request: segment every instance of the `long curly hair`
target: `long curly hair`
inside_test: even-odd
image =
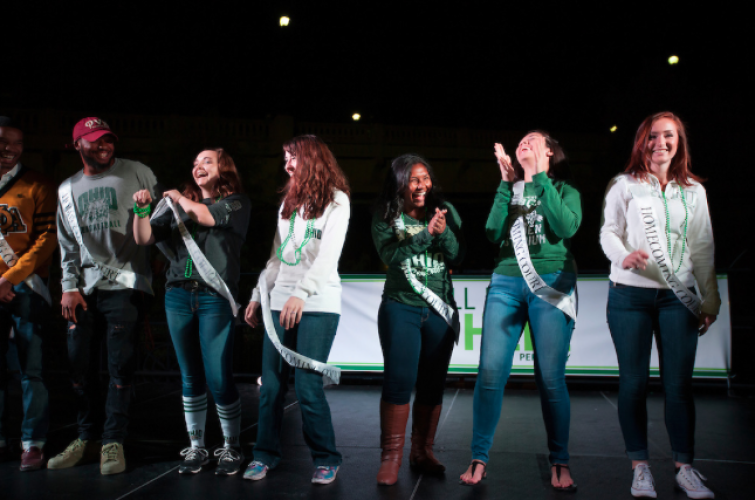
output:
[[[439,183],[432,167],[427,160],[416,154],[411,153],[399,156],[393,160],[385,180],[382,193],[375,202],[374,210],[386,222],[391,222],[404,212],[404,196],[408,187],[413,165],[420,164],[425,167],[433,185],[426,196],[426,213],[433,213],[435,208],[439,208],[445,200]]]
[[[541,129],[534,129],[527,132],[524,137],[534,133],[538,134],[544,137],[546,146],[553,154],[549,158],[549,168],[547,174],[548,177],[555,180],[566,180],[571,177],[566,155],[564,150],[560,143],[546,131]],[[512,160],[512,164],[516,176],[516,180],[522,180],[525,178],[523,169],[515,154]]]
[[[215,191],[212,198],[219,196],[224,198],[232,194],[238,194],[243,192],[243,188],[235,163],[230,155],[222,148],[204,148],[198,154],[204,151],[215,151],[218,155],[218,164],[219,178],[215,186]],[[182,195],[195,202],[201,202],[202,198],[202,193],[192,176],[191,180],[183,184]]]
[[[350,190],[348,181],[329,148],[321,139],[313,135],[304,135],[293,138],[283,145],[283,150],[296,158],[297,164],[295,171],[281,191],[283,193],[281,218],[288,219],[294,211],[303,206],[305,219],[320,217],[328,205],[334,200],[335,190],[339,190],[350,196]]]
[[[689,178],[701,183],[706,180],[690,172],[691,161],[688,144],[686,129],[680,118],[672,112],[664,111],[647,117],[640,125],[636,133],[633,149],[625,171],[637,179],[647,181],[651,172],[650,161],[650,155],[647,150],[647,146],[650,139],[650,133],[655,122],[663,118],[667,118],[673,121],[676,127],[679,138],[679,142],[676,153],[672,160],[667,174],[669,179],[673,179],[680,185],[687,187],[691,186]]]

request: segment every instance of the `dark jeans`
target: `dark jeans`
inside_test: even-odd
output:
[[[143,319],[145,307],[143,291],[129,290],[104,291],[95,289],[90,295],[85,296],[87,311],[77,308],[76,313],[77,323],[68,322],[68,347],[69,365],[78,408],[78,433],[82,440],[97,439],[102,431],[103,444],[115,442],[122,443],[127,433],[128,413],[132,390],[131,386],[135,367],[136,330]],[[105,407],[104,429],[103,424],[103,407],[99,381],[100,349],[104,341],[106,347],[108,370],[110,378]]]
[[[254,459],[268,465],[272,470],[281,460],[280,437],[285,395],[288,389],[288,379],[292,367],[286,363],[265,333],[263,343],[262,375],[257,440],[254,449]],[[296,368],[295,373],[295,389],[302,415],[304,438],[311,451],[315,466],[339,466],[342,462],[342,456],[336,449],[335,438],[330,409],[324,393],[322,375],[311,370]],[[280,311],[272,311],[275,329],[282,344],[302,355],[321,362],[326,362],[335,337],[340,315],[332,313],[303,313],[300,324],[289,330],[284,330],[279,322]]]
[[[479,369],[474,394],[472,457],[487,463],[495,432],[500,416],[505,387],[512,368],[514,354],[526,323],[529,321],[534,350],[534,364],[535,378],[540,394],[542,412],[548,438],[549,458],[551,464],[569,464],[568,446],[570,423],[570,400],[565,379],[565,372],[571,338],[576,322],[560,310],[533,294],[523,278],[493,274],[487,293],[484,315]],[[576,275],[572,273],[556,272],[540,276],[548,285],[564,293],[570,293],[576,285]]]
[[[692,463],[694,452],[695,409],[692,391],[692,378],[698,339],[697,318],[682,304],[671,290],[633,287],[610,282],[607,313],[609,327],[617,353],[620,373],[620,383],[618,407],[619,418],[628,456],[631,460],[648,460],[646,390],[648,380],[653,333],[656,332],[656,341],[659,352],[661,377],[665,395],[665,421],[671,444],[674,460],[683,463]]]
[[[415,384],[417,389],[416,402],[425,405],[434,406],[442,404],[446,378],[455,339],[454,331],[439,314],[429,307],[414,307],[391,299],[383,298],[378,313],[378,329],[384,360],[384,377],[382,399],[390,404],[401,405],[409,403]]]
[[[13,288],[16,297],[9,303],[0,303],[0,440],[4,439],[2,421],[4,414],[5,392],[7,387],[8,375],[6,363],[6,355],[8,351],[10,329],[13,328],[15,333],[13,341],[15,345],[21,372],[22,397],[24,414],[22,426],[22,442],[34,441],[44,443],[49,425],[49,408],[47,387],[43,379],[43,343],[45,339],[44,324],[50,314],[50,307],[42,297],[30,289],[26,283],[22,282]]]
[[[233,377],[233,327],[235,320],[229,302],[217,293],[207,289],[190,291],[179,287],[169,289],[165,297],[166,316],[181,371],[183,391],[183,396],[194,397],[204,395],[208,384],[216,404],[228,405],[236,402],[240,398]]]

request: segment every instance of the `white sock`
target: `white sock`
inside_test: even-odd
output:
[[[204,436],[205,432],[207,408],[207,395],[205,394],[195,397],[183,397],[184,412],[188,435],[191,441],[192,448],[205,448]]]
[[[218,404],[216,405],[226,448],[229,447],[239,447],[239,441],[241,421],[241,402],[239,398],[235,403],[225,406]]]

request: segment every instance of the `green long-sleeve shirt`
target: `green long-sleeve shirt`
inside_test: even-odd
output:
[[[570,239],[576,232],[580,225],[582,217],[580,192],[569,181],[552,181],[544,171],[533,176],[532,182],[525,183],[524,193],[525,207],[536,206],[536,210],[525,216],[527,228],[529,252],[536,271],[541,275],[561,271],[574,272],[573,257],[570,251]],[[501,247],[496,262],[495,273],[510,276],[521,276],[521,272],[516,260],[510,236],[510,228],[517,217],[509,212],[513,191],[513,182],[502,181],[497,191],[491,211],[486,224],[486,235],[490,241]]]
[[[428,306],[423,298],[412,289],[400,266],[404,260],[411,258],[411,268],[420,283],[424,284],[426,279],[429,288],[448,304],[455,305],[452,282],[446,263],[457,264],[463,259],[466,247],[461,228],[461,220],[457,211],[452,205],[446,202],[442,207],[446,209],[446,229],[441,235],[431,236],[426,226],[430,219],[420,221],[404,214],[406,233],[405,238],[400,241],[396,235],[392,222],[385,222],[376,212],[372,221],[372,237],[381,259],[388,267],[383,296],[411,306],[420,307]]]

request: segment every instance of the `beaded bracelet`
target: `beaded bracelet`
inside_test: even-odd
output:
[[[134,214],[141,218],[144,218],[150,215],[151,211],[151,206],[149,205],[143,208],[138,207],[137,203],[134,203]]]

